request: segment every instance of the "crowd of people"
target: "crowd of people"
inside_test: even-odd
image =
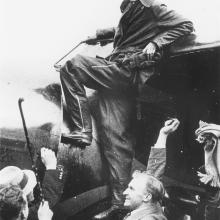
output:
[[[36,174],[31,170],[23,170],[18,167],[14,166],[8,166],[0,170],[0,220],[18,220],[31,219],[48,220],[52,219],[53,213],[53,208],[60,198],[62,194],[64,185],[63,179],[63,171],[61,166],[57,167],[57,159],[54,152],[50,149],[45,148],[41,148],[41,160],[45,166],[45,171],[44,178],[42,184],[42,193],[44,197],[40,199],[42,200],[36,202],[31,205],[31,203],[35,200],[34,195],[34,190],[37,184]]]
[[[0,215],[2,220],[10,220],[31,219],[48,220],[52,219],[53,213],[53,208],[58,201],[62,194],[64,184],[63,179],[63,172],[61,168],[57,169],[57,160],[54,152],[51,149],[41,148],[41,159],[46,168],[44,178],[42,184],[42,188],[44,197],[41,202],[32,206],[28,206],[34,199],[33,191],[37,184],[35,173],[30,170],[22,170],[15,166],[8,166],[0,170]],[[123,193],[125,197],[124,206],[131,210],[132,212],[124,218],[129,219],[143,219],[147,217],[150,219],[166,219],[163,213],[161,203],[165,193],[164,186],[158,177],[162,175],[163,171],[163,168],[155,169],[160,171],[155,175],[151,174],[154,172],[150,167],[146,172],[141,172],[135,171],[132,176],[132,179],[128,185],[127,189]],[[161,129],[157,142],[154,147],[156,149],[161,148],[165,148],[166,142],[166,138],[171,132],[175,131],[179,123],[177,119],[166,121],[164,128]],[[154,169],[159,166],[155,165]]]
[[[58,203],[63,191],[64,182],[63,179],[63,170],[61,166],[57,167],[57,159],[54,152],[51,149],[43,148],[41,150],[41,159],[46,168],[44,178],[42,184],[42,192],[44,196],[40,202],[30,205],[34,198],[34,189],[37,184],[37,180],[35,174],[32,170],[22,170],[15,166],[8,166],[0,170],[0,220],[18,220],[31,219],[48,220],[52,219],[54,206]],[[123,193],[124,199],[123,207],[130,211],[124,218],[124,220],[148,219],[149,220],[166,220],[167,218],[164,212],[164,202],[165,197],[169,197],[161,180],[165,171],[166,161],[166,145],[168,136],[172,133],[176,131],[180,123],[177,119],[168,119],[160,130],[156,143],[151,149],[148,161],[147,170],[145,171],[140,171],[136,170],[132,175],[131,179],[127,187]],[[213,137],[220,138],[220,125],[212,124],[203,124],[196,132],[199,141],[204,142],[206,138],[213,134]],[[198,176],[203,184],[209,184],[217,189],[219,186],[219,179],[214,179],[217,177],[209,170],[214,169],[210,163],[212,161],[208,160],[208,168],[205,173],[198,172]],[[215,209],[216,204],[219,205],[219,189],[216,196],[217,201],[213,204],[208,206],[208,210],[212,209],[211,213],[207,211],[207,215],[219,217],[219,208]],[[213,148],[219,147],[216,144]],[[211,217],[206,219],[212,219],[216,219]]]
[[[151,149],[146,172],[135,171],[131,176],[131,167],[134,155],[134,138],[132,134],[132,117],[134,113],[135,99],[141,89],[148,79],[157,73],[157,65],[162,58],[164,49],[176,40],[193,32],[194,28],[192,22],[172,10],[168,9],[166,5],[156,0],[123,0],[121,6],[122,16],[117,27],[97,31],[96,36],[88,39],[87,43],[94,43],[94,39],[114,38],[112,53],[106,58],[95,58],[78,55],[59,68],[61,82],[70,122],[72,129],[70,133],[62,135],[61,141],[66,144],[72,144],[83,148],[90,145],[92,141],[92,124],[89,107],[84,86],[94,89],[99,90],[99,116],[101,127],[99,132],[100,140],[110,175],[109,181],[112,196],[110,208],[94,216],[94,219],[110,219],[113,214],[124,208],[130,210],[123,220],[166,220],[167,217],[164,212],[164,198],[169,197],[161,180],[166,166],[166,138],[177,129],[180,122],[176,119],[167,120],[161,129],[156,143]],[[39,203],[31,207],[30,203],[34,200],[33,191],[37,183],[34,172],[30,170],[23,170],[14,166],[5,167],[0,172],[0,219],[5,220],[36,219],[43,220],[50,220],[53,216],[53,208],[59,200],[62,194],[64,184],[62,167],[57,168],[57,161],[54,151],[42,147],[41,152],[41,159],[46,169],[42,185],[42,192],[44,196]],[[199,173],[200,181],[206,184],[211,183],[215,187],[219,187],[219,173],[210,168],[210,160],[208,160],[209,174]],[[220,129],[218,125],[204,125],[195,132],[201,142],[208,137],[203,134],[211,133],[219,135]],[[219,198],[217,198],[217,207],[219,211]],[[210,151],[208,155],[210,159]]]
[[[40,202],[30,205],[34,198],[33,192],[37,182],[34,172],[30,170],[21,170],[20,168],[13,166],[8,166],[0,170],[0,220],[18,220],[31,219],[48,220],[52,219],[54,206],[58,203],[62,193],[64,184],[63,179],[63,170],[59,167],[57,169],[57,160],[54,152],[51,149],[41,148],[41,159],[46,168],[44,178],[42,184],[42,189],[44,197]],[[127,187],[123,193],[124,199],[123,207],[130,210],[123,220],[145,220],[166,220],[167,218],[164,212],[164,199],[169,197],[161,180],[165,171],[166,159],[166,149],[167,137],[172,133],[176,131],[180,123],[177,119],[168,119],[160,130],[156,143],[151,149],[146,172],[136,170],[132,175],[131,179]],[[220,126],[213,124],[204,125],[196,131],[197,136],[200,142],[209,135],[213,133],[216,137],[220,138]],[[203,178],[209,174],[199,173],[198,176],[201,182],[207,184],[208,182],[212,186],[214,178],[205,179]]]

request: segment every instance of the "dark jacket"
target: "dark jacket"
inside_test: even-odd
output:
[[[48,201],[50,208],[51,209],[53,210],[53,208],[58,202],[63,192],[64,182],[63,177],[63,173],[62,169],[56,170],[47,170],[45,171],[45,175],[43,180],[42,187],[44,198],[47,202]],[[29,208],[29,213],[28,220],[36,220],[38,219],[37,215],[38,207],[39,209],[39,204],[35,204]]]
[[[62,196],[64,183],[63,182],[63,171],[61,170],[47,170],[45,173],[44,179],[42,185],[42,187],[44,195],[45,200],[49,202],[50,209],[51,208],[53,208]]]
[[[124,0],[121,7],[122,15],[117,28],[112,28],[98,31],[97,36],[102,38],[114,36],[114,49],[113,53],[138,49],[142,49],[150,42],[155,43],[159,49],[163,49],[166,46],[170,44],[182,36],[186,35],[190,33],[194,30],[192,22],[178,14],[174,11],[168,9],[166,5],[156,0]]]

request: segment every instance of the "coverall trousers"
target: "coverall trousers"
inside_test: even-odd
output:
[[[134,77],[132,71],[124,67],[119,67],[114,61],[110,61],[100,58],[94,58],[85,56],[77,55],[63,66],[60,71],[60,76],[67,107],[71,120],[74,125],[74,130],[85,132],[91,132],[91,118],[84,86],[99,91],[100,98],[98,104],[100,125],[99,134],[102,149],[109,168],[110,178],[110,183],[112,190],[112,205],[123,205],[123,198],[122,194],[130,178],[131,167],[134,153],[133,150],[134,139],[132,133],[132,121],[134,105],[134,87],[132,82]]]

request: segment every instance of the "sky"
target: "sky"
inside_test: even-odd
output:
[[[88,37],[95,34],[96,29],[101,28],[116,26],[120,17],[120,12],[119,8],[121,0],[45,0],[0,0],[0,100],[4,100],[5,111],[8,111],[11,101],[15,99],[21,94],[23,89],[37,87],[59,81],[59,75],[53,68],[54,63],[77,44]],[[203,42],[207,41],[220,40],[220,17],[218,12],[220,4],[219,0],[186,0],[182,1],[174,0],[164,0],[168,5],[193,20],[199,37]],[[102,52],[100,48],[83,45],[70,55],[70,57],[77,53],[83,52],[90,53],[97,50],[100,56]],[[5,93],[10,94],[10,98],[5,97]],[[6,115],[1,108],[2,115]]]
[[[0,0],[0,19],[2,30],[1,36],[0,63],[0,71],[1,79],[8,81],[13,82],[15,77],[18,80],[20,75],[26,76],[26,78],[31,78],[30,76],[38,77],[39,83],[52,79],[58,73],[53,70],[53,64],[76,44],[90,35],[94,35],[97,28],[103,28],[107,26],[114,26],[119,17],[119,0],[113,0],[109,1],[103,0],[86,1],[66,0]]]
[[[53,70],[53,64],[61,57],[80,41],[95,33],[96,29],[115,26],[120,18],[120,12],[119,7],[122,0],[85,0],[83,1],[69,0],[0,0],[0,24],[1,28],[0,57],[0,81],[11,82],[16,81],[16,83],[24,81],[25,76],[27,81],[31,86],[37,79],[39,83],[47,83],[59,74]],[[206,39],[220,39],[219,31],[217,27],[220,27],[218,11],[220,4],[217,0],[186,0],[182,1],[174,0],[164,0],[167,4],[193,20],[201,38]],[[82,45],[75,53],[79,52],[86,46]]]

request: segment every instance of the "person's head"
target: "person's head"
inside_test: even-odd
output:
[[[124,206],[130,208],[128,209],[134,210],[139,208],[145,206],[150,203],[158,203],[164,197],[165,191],[163,184],[156,178],[155,177],[144,172],[135,171],[132,176],[132,179],[128,185],[128,188],[124,191],[125,199]]]
[[[0,219],[5,220],[23,220],[27,219],[28,215],[28,205],[26,197],[23,193],[19,186],[11,185],[10,186],[0,187]]]
[[[201,174],[199,171],[198,175],[201,182],[210,186],[220,188],[220,126],[219,124],[207,123],[203,121],[199,121],[199,127],[195,132],[196,137],[198,142],[204,145],[204,150],[205,166],[206,174]]]
[[[8,166],[0,170],[0,185],[5,186],[11,186],[9,185],[19,186],[25,196],[27,196],[28,200],[31,201],[34,199],[33,194],[33,190],[37,183],[36,178],[36,177],[33,171],[29,170],[22,170],[19,168],[15,166]]]

